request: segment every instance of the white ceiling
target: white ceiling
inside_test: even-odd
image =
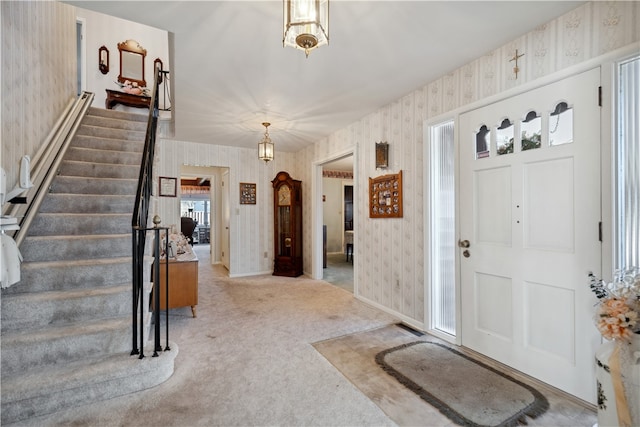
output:
[[[269,131],[277,151],[298,151],[436,79],[577,7],[584,2],[572,1],[361,1],[330,0],[330,45],[315,49],[307,59],[302,51],[282,47],[282,1],[231,1],[64,1],[69,4],[145,24],[172,32],[175,36],[173,65],[170,70],[174,85],[173,106],[176,121],[175,138],[179,140],[245,147],[256,147],[264,132],[261,122],[272,122]]]

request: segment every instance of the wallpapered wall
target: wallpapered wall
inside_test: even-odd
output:
[[[117,47],[118,43],[131,39],[137,41],[147,52],[145,59],[145,78],[148,87],[153,85],[153,66],[155,58],[160,58],[163,63],[163,69],[170,70],[171,66],[169,61],[168,32],[145,25],[80,8],[76,8],[76,15],[85,20],[86,28],[86,90],[94,92],[95,96],[92,105],[98,108],[105,108],[106,94],[105,89],[116,90],[120,88],[116,83],[120,70],[119,52]],[[104,76],[98,69],[98,49],[103,45],[109,50],[110,68],[109,72]],[[149,111],[118,105],[114,109],[144,114]]]
[[[288,171],[295,180],[299,175],[293,153],[276,152],[274,161],[265,163],[257,158],[256,150],[252,149],[169,140],[160,140],[159,145],[159,154],[158,175],[179,178],[182,165],[210,167],[229,167],[229,172],[230,240],[230,276],[234,276],[270,273],[273,269],[273,191],[271,182],[279,171]],[[178,198],[161,197],[157,199],[154,211],[161,217],[163,225],[179,224],[180,207]],[[257,198],[256,205],[239,205],[239,182],[257,183]],[[219,253],[213,253],[214,257],[219,258]]]
[[[76,17],[86,19],[87,90],[95,93],[93,105],[104,109],[105,88],[117,89],[115,82],[119,73],[118,42],[131,38],[138,40],[148,51],[145,66],[146,76],[150,78],[154,59],[159,56],[165,64],[165,69],[169,69],[167,32],[143,25],[74,7],[55,1],[0,1],[2,45],[2,82],[1,111],[2,123],[1,138],[2,142],[1,161],[7,175],[7,188],[13,188],[19,175],[19,161],[23,155],[28,154],[33,158],[67,105],[77,95],[76,46]],[[105,76],[98,71],[97,62],[98,48],[105,43],[110,52],[110,72]]]
[[[423,121],[473,102],[577,64],[640,40],[640,2],[590,2],[555,20],[420,88],[296,154],[297,163],[302,165],[300,178],[303,182],[305,206],[310,206],[312,162],[320,162],[348,149],[354,149],[356,156],[354,187],[356,206],[355,264],[359,297],[393,312],[404,319],[419,326],[425,322],[424,303],[424,283],[428,275],[424,263],[424,218],[423,205],[426,192],[422,185],[425,166],[423,160]],[[403,170],[404,217],[400,219],[369,219],[368,214],[368,178]],[[390,169],[383,172],[375,170],[375,141],[388,141],[390,145]],[[311,209],[306,209],[304,219],[304,259],[305,271],[311,270]],[[519,63],[521,70],[516,81],[509,60],[516,50],[526,53]]]
[[[2,1],[0,5],[2,42],[1,61],[2,82],[1,111],[2,122],[1,137],[2,142],[1,163],[7,174],[7,188],[12,189],[18,180],[20,159],[26,154],[33,157],[70,101],[76,94],[76,74],[75,17],[74,8],[57,2],[12,2]]]

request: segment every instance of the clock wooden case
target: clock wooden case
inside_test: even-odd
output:
[[[302,238],[302,194],[301,181],[292,179],[287,172],[281,171],[276,176],[272,182],[274,190],[274,270],[273,275],[295,277],[303,275]]]

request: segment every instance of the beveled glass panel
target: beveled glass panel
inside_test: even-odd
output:
[[[549,123],[549,143],[551,146],[555,146],[573,142],[573,111],[566,102],[561,102],[556,105],[555,110],[550,114]]]
[[[490,150],[490,131],[486,125],[482,125],[477,134],[476,135],[476,159],[487,157],[489,157],[490,153],[489,148]]]
[[[276,255],[283,256],[291,256],[291,239],[290,216],[291,218],[290,206],[280,206],[278,208],[276,220],[277,234],[276,246],[277,245]]]
[[[501,124],[497,127],[496,132],[496,149],[497,155],[502,155],[506,154],[513,153],[514,149],[514,126],[509,119],[504,119]]]
[[[535,111],[530,111],[521,123],[521,151],[540,148],[541,144],[542,123],[541,118]]]

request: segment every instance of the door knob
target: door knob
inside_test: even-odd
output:
[[[458,246],[462,248],[469,248],[470,246],[470,242],[467,240],[459,240],[458,242]]]
[[[466,258],[469,258],[470,257],[470,253],[469,251],[465,249],[463,252],[463,256]]]

